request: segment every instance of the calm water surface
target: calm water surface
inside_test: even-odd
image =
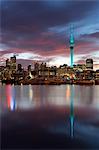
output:
[[[1,131],[2,147],[7,148],[16,147],[20,148],[21,147],[37,147],[38,143],[40,148],[44,147],[46,145],[45,147],[74,147],[74,148],[78,146],[80,149],[85,143],[85,148],[99,148],[99,86],[90,86],[68,85],[58,85],[60,86],[52,85],[26,85],[17,86],[19,85],[14,86],[8,85],[0,85],[0,100],[1,106],[0,104],[1,124]],[[48,144],[45,144],[45,140],[46,142]]]

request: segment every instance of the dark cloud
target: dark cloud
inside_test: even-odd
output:
[[[99,38],[99,32],[94,32],[96,33],[86,34],[85,33],[84,37],[97,38]]]
[[[61,6],[63,7],[55,7],[52,5],[50,8],[46,1],[12,1],[8,0],[10,1],[5,1],[1,3],[1,8],[2,20],[1,25],[2,29],[12,31],[19,32],[23,31],[24,32],[36,32],[40,30],[44,30],[48,28],[49,27],[51,27],[62,24],[65,24],[72,21],[80,20],[84,17],[86,17],[86,15],[91,9],[95,7],[96,3],[97,2],[90,1],[90,3],[81,1],[83,2],[73,1],[75,2],[69,1],[64,1],[64,5]],[[69,3],[69,5],[67,8],[67,4]],[[57,6],[57,1],[56,4]],[[53,4],[53,0],[52,2]]]

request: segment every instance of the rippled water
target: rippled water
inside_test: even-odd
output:
[[[0,103],[1,101],[0,109],[2,126],[1,130],[6,130],[6,134],[10,132],[12,132],[12,128],[17,131],[16,127],[22,127],[27,126],[34,130],[41,129],[40,131],[48,133],[47,137],[48,139],[49,134],[52,134],[60,136],[61,135],[75,139],[85,143],[86,144],[90,147],[97,148],[99,148],[99,140],[98,142],[99,136],[99,86],[90,86],[68,85],[58,85],[60,86],[52,85],[25,85],[19,86],[3,85],[5,86],[0,86]],[[18,144],[17,141],[17,136],[19,135],[11,134],[12,135],[7,137],[10,138],[16,138],[16,143],[14,144]],[[24,136],[29,136],[30,133],[24,133],[23,137]],[[3,135],[3,144],[5,138],[4,134],[5,132],[1,135]],[[11,146],[8,141],[7,143],[7,138],[5,143]],[[35,134],[39,137],[39,131]],[[31,127],[31,125],[34,125],[35,123],[35,127]],[[38,142],[36,141],[36,144],[40,143]],[[65,140],[64,142],[64,148],[65,146]],[[36,128],[37,124],[38,128]]]

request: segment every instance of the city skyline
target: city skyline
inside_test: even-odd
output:
[[[27,66],[28,64],[32,64],[35,60],[48,62],[51,65],[55,65],[60,66],[58,65],[66,64],[70,65],[70,50],[69,46],[70,30],[70,25],[73,24],[74,26],[74,35],[75,39],[74,54],[74,64],[85,63],[86,58],[92,58],[94,62],[94,68],[99,69],[99,18],[98,20],[99,12],[98,10],[99,6],[99,1],[70,1],[57,0],[51,1],[52,0],[40,1],[16,1],[4,0],[6,1],[1,0],[1,22],[0,45],[0,66],[4,63],[6,59],[14,55],[12,54],[17,54],[18,63],[20,63],[24,66]]]

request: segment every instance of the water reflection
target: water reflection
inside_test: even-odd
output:
[[[11,125],[16,121],[16,125],[21,124],[21,127],[24,127],[24,125],[28,125],[28,129],[30,129],[30,123],[31,125],[31,131],[33,128],[32,124],[35,124],[41,127],[46,131],[46,130],[51,133],[66,135],[67,135],[73,139],[76,137],[76,138],[81,139],[88,141],[88,138],[97,141],[96,139],[98,139],[99,135],[97,134],[99,130],[99,86],[92,86],[64,85],[56,86],[49,85],[51,86],[41,85],[26,85],[17,86],[6,85],[0,87],[2,92],[0,93],[1,95],[2,107],[0,106],[1,107],[3,112],[7,112],[3,115],[7,115],[7,119],[11,122],[12,120]],[[34,133],[29,130],[25,134],[29,131],[29,135],[30,133]],[[15,113],[12,112],[15,111]]]
[[[2,103],[2,107],[6,108],[5,107],[6,104],[8,108],[8,109],[13,110],[17,108],[18,109],[29,109],[42,108],[51,106],[55,106],[59,107],[64,106],[68,107],[73,105],[78,107],[87,106],[92,108],[93,107],[99,109],[99,86],[74,86],[70,85],[54,86],[47,86],[43,85],[37,86],[39,85],[31,86],[33,85],[23,86],[25,85],[17,86],[6,85],[1,87],[2,90],[1,95]],[[74,104],[70,103],[74,100]]]
[[[5,90],[7,101],[7,105],[9,110],[14,111],[16,109],[16,105],[15,94],[15,90],[14,86],[8,85],[6,85],[6,90]]]
[[[32,101],[33,99],[33,92],[32,87],[33,86],[29,85],[29,100]]]
[[[70,88],[70,135],[72,139],[74,136],[74,86],[71,85]]]

